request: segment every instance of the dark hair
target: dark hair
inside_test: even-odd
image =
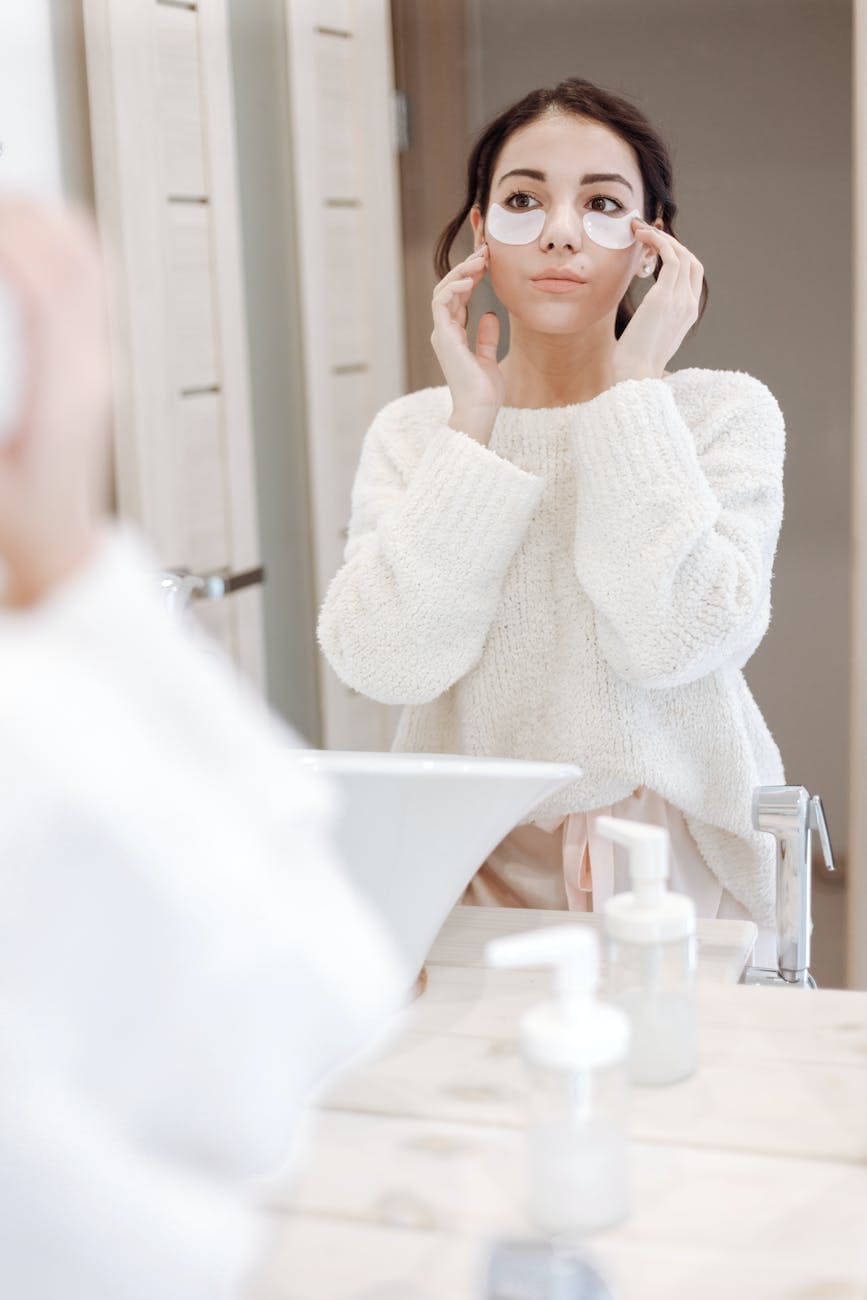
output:
[[[669,151],[646,117],[630,102],[578,77],[573,77],[560,82],[554,89],[535,89],[483,127],[472,148],[467,165],[467,188],[463,206],[441,233],[434,253],[434,266],[439,279],[450,271],[449,252],[474,204],[486,211],[491,187],[493,167],[503,145],[515,131],[545,115],[556,112],[569,113],[604,124],[632,146],[637,156],[644,189],[644,219],[650,222],[661,216],[666,232],[675,235],[674,220],[678,210],[673,194],[673,171]],[[620,337],[637,308],[628,289],[618,306],[615,324],[615,337]],[[702,285],[698,318],[692,328],[702,319],[708,299],[708,285],[705,277]]]

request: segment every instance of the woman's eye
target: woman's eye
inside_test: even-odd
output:
[[[514,211],[523,211],[532,210],[529,206],[530,203],[536,203],[536,200],[530,195],[524,192],[515,192],[508,197],[504,202],[503,206],[510,207]]]
[[[609,196],[595,196],[590,201],[591,204],[598,202],[607,202],[615,204],[615,210],[623,210],[623,205],[618,201]],[[610,209],[596,208],[595,211],[610,212]]]

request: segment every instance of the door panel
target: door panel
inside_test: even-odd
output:
[[[84,13],[97,214],[103,235],[116,254],[119,297],[114,343],[121,378],[115,424],[117,493],[120,512],[139,523],[164,567],[207,574],[240,572],[260,564],[236,170],[234,120],[225,0],[179,5],[153,0],[84,0]],[[261,687],[264,675],[261,589],[251,588],[226,596],[217,608],[196,602],[197,613],[246,675]]]
[[[298,208],[299,264],[308,420],[307,429],[317,603],[320,607],[331,579],[343,562],[352,484],[364,435],[377,410],[405,390],[402,278],[396,144],[394,136],[390,13],[387,0],[286,0],[294,184]],[[322,658],[319,665],[324,744],[329,748],[388,749],[398,712],[348,689]]]

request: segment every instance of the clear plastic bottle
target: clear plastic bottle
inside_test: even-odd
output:
[[[632,1029],[629,1075],[632,1084],[665,1085],[687,1078],[696,1069],[696,1044],[694,988],[696,953],[696,918],[694,901],[686,896],[668,891],[665,885],[669,875],[669,837],[667,828],[599,815],[595,821],[595,831],[628,847],[632,890],[612,896],[603,908],[606,955],[604,996],[628,1014]]]
[[[554,1240],[569,1241],[619,1222],[629,1214],[629,1177],[625,1114],[628,1090],[626,1072],[629,1044],[629,1022],[624,1012],[595,998],[599,972],[599,944],[595,932],[587,925],[569,924],[495,939],[486,946],[487,962],[496,966],[555,966],[555,999],[532,1008],[520,1018],[521,1038],[529,1076],[528,1155],[529,1213],[535,1226]]]

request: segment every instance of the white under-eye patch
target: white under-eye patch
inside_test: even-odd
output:
[[[500,243],[516,245],[532,243],[540,235],[545,223],[545,211],[541,208],[519,211],[511,211],[494,202],[489,208],[485,225],[486,236],[491,237]]]
[[[544,227],[546,217],[543,207],[518,211],[505,208],[494,202],[489,208],[485,227],[486,235],[501,243],[516,245],[531,243],[538,238]],[[590,211],[583,215],[583,227],[590,239],[599,245],[611,249],[624,249],[636,242],[636,236],[632,228],[632,217],[642,217],[638,208],[626,213],[613,213]]]
[[[641,217],[640,210],[634,209],[627,213],[605,213],[597,211],[589,211],[583,215],[583,225],[587,234],[595,243],[610,249],[624,249],[636,242],[636,236],[632,228],[632,217]]]

